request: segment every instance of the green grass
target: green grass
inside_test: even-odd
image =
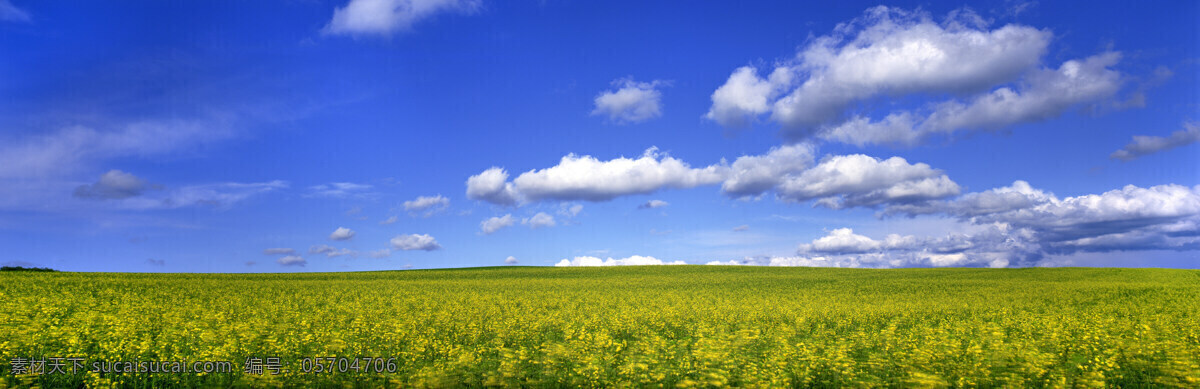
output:
[[[1200,387],[1200,270],[1050,268],[1010,269],[907,269],[885,270],[700,266],[653,266],[610,268],[544,268],[520,267],[342,273],[246,274],[2,273],[0,282],[0,385],[233,386],[558,386],[959,387]],[[8,361],[17,358],[76,357],[105,361],[145,360],[233,361],[234,374],[144,374],[12,375]],[[303,374],[299,365],[303,357],[383,357],[396,363],[394,373]],[[289,363],[290,372],[278,376],[242,374],[245,358],[270,356]]]

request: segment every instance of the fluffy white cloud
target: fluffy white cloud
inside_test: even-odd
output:
[[[1200,142],[1200,123],[1196,122],[1188,122],[1184,124],[1184,129],[1171,133],[1168,137],[1150,136],[1134,136],[1132,142],[1111,154],[1110,158],[1125,161],[1129,161],[1147,155],[1193,143]]]
[[[657,88],[665,83],[657,80],[650,82],[636,82],[631,77],[613,81],[613,85],[618,89],[601,92],[594,100],[595,107],[591,114],[605,116],[612,121],[619,124],[634,123],[641,122],[661,116],[662,112],[661,101],[661,93]]]
[[[589,256],[582,256],[571,259],[563,259],[554,265],[557,267],[578,267],[583,266],[587,267],[608,266],[626,266],[649,265],[682,265],[687,263],[679,261],[666,262],[653,257],[634,255],[626,258],[617,259],[611,258],[605,259]]]
[[[882,120],[874,122],[860,116],[824,130],[820,136],[825,139],[862,146],[869,144],[912,145],[920,142],[935,134],[948,134],[962,130],[993,130],[1021,123],[1034,122],[1058,116],[1069,109],[1081,104],[1095,102],[1112,97],[1119,89],[1122,83],[1121,74],[1111,68],[1121,57],[1119,53],[1109,52],[1083,59],[1064,62],[1058,69],[1042,69],[1028,73],[1021,88],[1002,87],[964,102],[952,100],[933,105],[930,113],[922,119],[919,114],[905,111],[891,113]]]
[[[535,229],[543,227],[552,227],[558,224],[552,216],[543,212],[538,212],[538,213],[528,218],[522,219],[522,224],[527,225],[532,229]]]
[[[322,31],[325,34],[350,35],[389,35],[395,32],[408,30],[417,22],[441,13],[472,13],[481,6],[481,0],[352,0],[344,7],[335,9],[332,20]]]
[[[738,124],[734,118],[771,112],[772,118],[790,128],[789,135],[797,137],[817,126],[837,119],[854,102],[881,95],[900,95],[910,93],[958,93],[982,90],[998,83],[1007,81],[1038,64],[1051,38],[1050,32],[1025,26],[1009,25],[989,30],[979,17],[969,12],[955,12],[941,23],[935,23],[927,14],[882,7],[871,8],[860,18],[838,25],[831,35],[819,37],[799,52],[794,60],[778,65],[767,80],[759,79],[754,68],[739,68],[714,95],[709,117],[723,124]]]
[[[503,262],[507,265],[514,265],[518,263],[518,261],[516,257],[512,256],[508,256]]]
[[[757,70],[750,66],[744,66],[735,70],[722,86],[715,91],[711,97],[713,103],[705,117],[727,127],[739,128],[748,125],[753,118],[769,111],[770,107],[769,103],[781,90],[792,82],[792,71],[785,67],[778,68],[766,79],[762,79],[757,76]]]
[[[797,175],[786,178],[776,189],[780,198],[790,201],[804,201],[817,198],[817,204],[836,209],[860,206],[873,206],[881,204],[912,203],[953,196],[959,193],[959,186],[945,175],[923,163],[909,164],[904,158],[894,157],[882,161],[862,154],[828,157],[816,166]]]
[[[511,214],[507,214],[499,217],[493,217],[483,220],[480,224],[481,231],[485,234],[491,234],[499,230],[513,225],[516,220]]]
[[[352,239],[355,236],[356,232],[348,228],[342,227],[338,227],[335,231],[330,234],[329,239],[337,241],[343,241]]]
[[[296,250],[289,248],[270,248],[262,250],[264,255],[292,255],[296,254]]]
[[[469,177],[466,184],[467,188],[466,194],[469,199],[485,201],[497,205],[515,205],[518,201],[518,195],[512,183],[507,182],[508,174],[504,169],[497,167],[492,167],[479,174]]]
[[[665,207],[669,205],[669,203],[662,200],[654,199],[648,201],[645,203],[639,205],[637,209],[651,209]]]
[[[391,239],[390,242],[394,249],[409,251],[413,250],[432,251],[442,248],[433,237],[427,234],[411,234],[409,235],[399,235]]]
[[[23,22],[27,22],[31,21],[30,15],[25,11],[15,6],[8,0],[0,0],[0,21]]]
[[[374,187],[368,184],[359,184],[347,182],[333,182],[335,183],[322,184],[309,187],[309,191],[305,196],[312,197],[341,198],[368,198],[377,195],[370,190]]]
[[[403,206],[408,212],[423,212],[426,217],[430,216],[445,209],[449,206],[449,199],[440,195],[434,196],[420,196],[414,200],[404,201]]]
[[[96,183],[83,185],[76,188],[74,192],[74,197],[93,199],[122,199],[140,195],[144,190],[146,186],[145,181],[129,173],[114,169],[103,174]]]
[[[779,185],[787,176],[801,172],[813,165],[815,148],[809,144],[794,144],[771,148],[766,155],[744,156],[737,158],[731,166],[730,173],[722,185],[722,191],[728,196],[738,198],[758,195]]]
[[[601,161],[591,156],[579,156],[572,154],[563,157],[557,166],[523,173],[511,182],[505,182],[508,174],[501,168],[492,168],[469,178],[467,184],[467,194],[469,198],[487,201],[499,205],[513,205],[521,198],[527,201],[557,200],[562,201],[582,200],[591,201],[606,201],[620,196],[638,194],[648,194],[669,188],[681,189],[714,184],[723,181],[728,168],[722,165],[714,165],[703,168],[693,168],[683,161],[659,153],[657,148],[649,148],[640,158],[634,159],[622,157],[606,161]]]
[[[283,266],[298,266],[302,267],[306,265],[307,261],[302,257],[294,255],[290,255],[279,258],[277,261],[277,263]]]
[[[1022,235],[1021,241],[1029,244],[1017,250],[1035,256],[1049,254],[1068,254],[1081,251],[1150,250],[1189,250],[1200,248],[1200,235],[1195,228],[1200,222],[1200,186],[1190,188],[1172,184],[1143,188],[1132,185],[1102,193],[1062,198],[1031,187],[1025,182],[1018,181],[1011,186],[961,196],[955,200],[932,202],[923,205],[889,207],[884,214],[943,214],[974,224],[1003,226],[1009,233]]]

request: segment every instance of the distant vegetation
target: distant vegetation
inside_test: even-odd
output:
[[[886,270],[712,266],[648,266],[611,268],[496,268],[378,272],[286,274],[128,274],[116,273],[0,274],[0,386],[83,387],[458,387],[644,387],[1200,387],[1200,270],[1045,268],[1015,269],[908,269]],[[35,357],[79,357],[94,361],[231,361],[232,373],[12,375],[9,360]],[[281,375],[244,373],[247,357],[270,365],[269,357],[280,357]]]
[[[0,267],[0,271],[13,271],[36,272],[56,272],[58,271],[50,268],[34,267],[12,266],[4,266]]]

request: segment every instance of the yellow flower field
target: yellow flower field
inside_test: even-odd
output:
[[[0,273],[0,387],[276,386],[427,387],[465,386],[866,387],[1200,387],[1200,270],[1042,268],[1024,269],[916,269],[882,270],[705,266],[652,266],[612,268],[493,268],[349,273],[245,274]],[[150,373],[89,371],[94,365],[122,361],[230,362],[229,372]],[[76,373],[49,373],[52,358],[79,358]],[[14,365],[28,370],[27,361],[43,361],[43,374],[13,374]]]

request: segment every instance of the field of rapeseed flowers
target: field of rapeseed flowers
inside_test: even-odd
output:
[[[1145,269],[923,269],[877,270],[700,266],[609,268],[494,268],[353,273],[253,274],[0,273],[0,386],[396,386],[411,387],[477,386],[862,387],[1200,387],[1200,271]],[[162,361],[183,361],[183,373],[139,372],[155,360],[155,370],[182,368]],[[220,371],[220,361],[230,362],[232,369]]]

